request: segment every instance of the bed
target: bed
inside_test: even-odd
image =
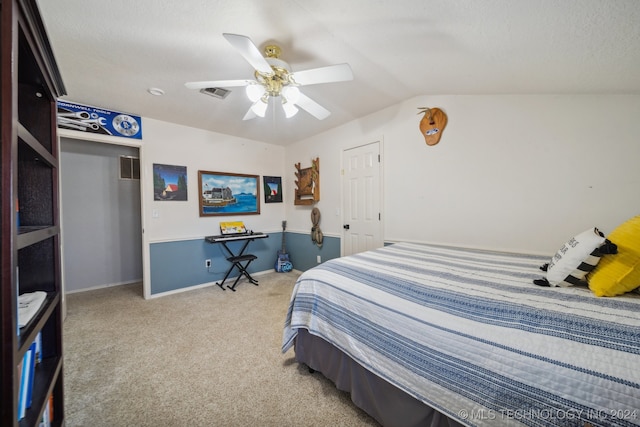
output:
[[[384,426],[577,426],[640,426],[640,295],[631,293],[615,298],[595,297],[587,287],[545,288],[533,285],[548,257],[398,242],[379,249],[328,261],[303,273],[296,282],[285,321],[282,344],[283,354],[293,347],[296,360],[332,380],[338,388],[350,392],[353,401]]]

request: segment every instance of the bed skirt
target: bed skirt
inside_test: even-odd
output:
[[[337,348],[321,338],[311,334],[305,329],[299,329],[294,343],[295,355],[295,360],[322,374],[336,385],[337,389],[349,392],[355,405],[362,409],[385,427],[459,427],[463,425],[451,419],[416,399],[367,370]]]

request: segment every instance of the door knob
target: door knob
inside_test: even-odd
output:
[[[350,229],[350,225],[349,224],[345,224],[344,226],[343,224],[343,228],[347,230],[348,230]]]

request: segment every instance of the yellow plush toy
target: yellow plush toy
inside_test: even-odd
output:
[[[587,277],[588,286],[596,296],[618,296],[640,287],[640,216],[636,216],[618,226],[607,238],[617,244],[618,254],[611,257],[604,257]]]

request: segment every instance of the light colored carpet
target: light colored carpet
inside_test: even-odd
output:
[[[237,292],[223,291],[215,286],[148,300],[142,299],[142,284],[120,286],[67,295],[67,317],[64,324],[64,368],[66,425],[70,427],[83,426],[297,426],[379,426],[376,422],[353,404],[348,394],[340,391],[319,373],[310,374],[305,366],[296,364],[292,350],[284,354],[280,352],[283,322],[297,273],[274,273],[256,276],[260,283],[257,287],[243,280],[236,287]]]

